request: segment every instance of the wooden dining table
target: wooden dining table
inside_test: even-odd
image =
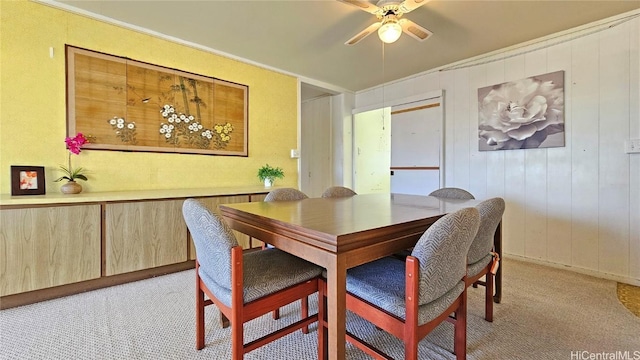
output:
[[[481,200],[457,200],[423,196],[385,193],[387,194],[366,194],[343,198],[312,198],[296,201],[256,202],[219,205],[221,213],[232,228],[325,268],[327,273],[328,359],[338,360],[345,358],[346,278],[347,269],[396,253],[413,246],[428,227],[444,215],[466,207],[474,207]],[[499,267],[496,277],[494,302],[499,303],[501,298],[502,267]],[[501,256],[501,224],[494,235],[495,250]]]

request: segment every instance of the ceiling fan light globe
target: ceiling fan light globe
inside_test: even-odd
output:
[[[402,27],[396,22],[387,22],[378,29],[378,33],[380,40],[386,43],[392,43],[398,40],[402,33]]]

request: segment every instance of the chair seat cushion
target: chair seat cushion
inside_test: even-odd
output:
[[[476,262],[472,264],[467,265],[467,275],[468,277],[472,277],[480,273],[492,260],[492,256],[493,255],[489,254],[488,255],[484,257],[479,261]]]
[[[244,287],[243,300],[247,303],[291,286],[320,276],[323,268],[295,256],[274,248],[251,252],[243,255],[243,283]],[[222,287],[213,281],[213,277],[200,267],[200,276],[207,287],[217,299],[227,306],[231,306],[231,291]]]
[[[400,318],[405,319],[405,262],[392,257],[387,257],[347,270],[347,292],[369,302],[382,309]],[[419,307],[418,319],[419,325],[425,324],[438,316],[452,304],[465,288],[464,282],[461,281],[450,290],[440,297]]]

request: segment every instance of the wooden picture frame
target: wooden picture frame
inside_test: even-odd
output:
[[[121,57],[66,45],[67,103],[67,131],[69,135],[83,133],[89,141],[82,149],[113,150],[243,156],[248,156],[248,86],[227,81]]]
[[[11,166],[11,196],[22,195],[43,195],[46,193],[45,184],[45,174],[43,166]]]

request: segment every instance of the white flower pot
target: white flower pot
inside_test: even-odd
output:
[[[273,179],[268,178],[264,180],[264,184],[265,188],[269,188],[272,187],[273,183]]]

